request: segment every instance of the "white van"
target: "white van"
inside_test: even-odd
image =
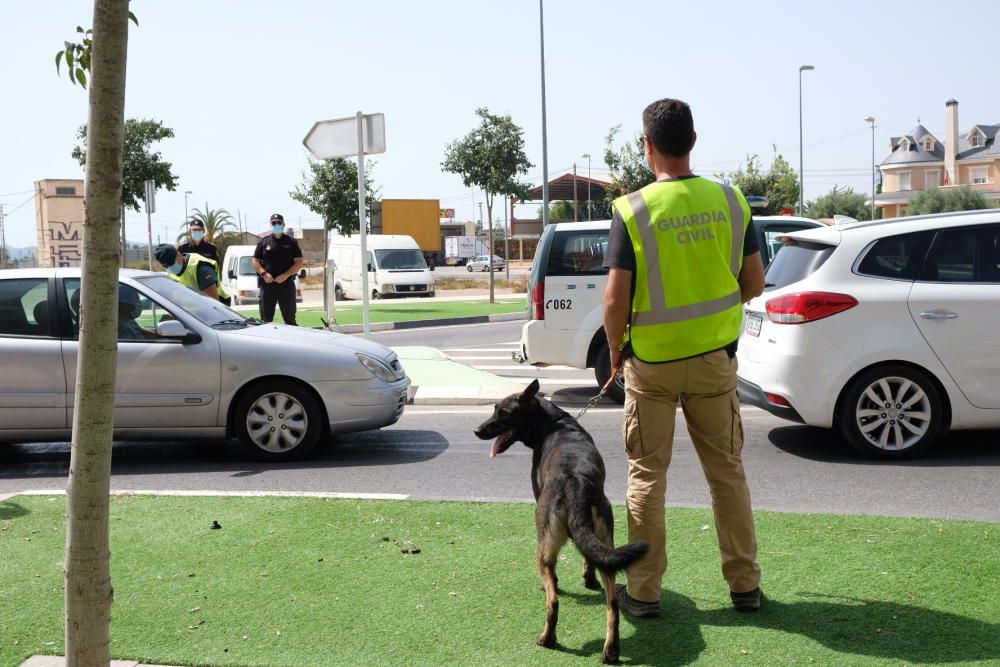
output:
[[[220,271],[222,272],[221,280],[224,288],[231,297],[233,305],[258,304],[260,298],[258,282],[258,277],[252,265],[252,261],[256,245],[236,245],[227,248]],[[294,277],[296,288],[296,302],[302,303],[302,291],[298,279],[306,273],[304,269],[298,276]]]
[[[393,296],[434,296],[433,268],[428,268],[423,253],[414,239],[406,235],[368,235],[366,239],[367,261],[363,263],[360,248],[360,234],[347,237],[335,237],[330,240],[329,257],[337,267],[334,275],[336,299],[362,299],[362,270],[366,265],[368,270],[368,286],[371,298],[376,299]]]

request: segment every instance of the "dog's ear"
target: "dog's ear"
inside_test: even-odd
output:
[[[537,379],[534,379],[519,396],[518,402],[525,403],[532,399],[537,393],[539,389],[539,383]]]

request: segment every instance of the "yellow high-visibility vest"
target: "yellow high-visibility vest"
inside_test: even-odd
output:
[[[687,358],[724,347],[739,338],[742,317],[741,294],[737,278],[742,267],[744,235],[752,217],[749,206],[739,189],[699,177],[654,183],[614,201],[614,206],[626,225],[636,259],[635,291],[626,339],[638,359],[648,362],[661,362]]]
[[[184,271],[179,275],[167,274],[173,279],[183,284],[198,293],[202,293],[198,280],[197,268],[200,263],[206,263],[211,264],[216,273],[217,279],[216,287],[218,295],[221,300],[228,296],[224,290],[222,285],[221,276],[218,265],[215,261],[196,253],[191,253],[186,256],[186,261]]]

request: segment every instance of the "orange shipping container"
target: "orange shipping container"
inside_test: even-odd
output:
[[[423,252],[441,252],[440,205],[438,199],[382,199],[381,207],[382,234],[399,234],[411,236]]]

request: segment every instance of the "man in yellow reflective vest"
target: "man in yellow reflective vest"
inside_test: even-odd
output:
[[[671,457],[677,404],[682,406],[687,427],[710,487],[723,571],[735,609],[754,612],[761,606],[760,573],[750,496],[741,456],[743,433],[736,388],[736,344],[741,330],[742,304],[763,292],[763,268],[746,201],[738,189],[695,176],[690,170],[690,154],[696,139],[690,107],[680,100],[664,99],[651,104],[643,111],[643,139],[647,161],[657,181],[615,201],[605,265],[610,270],[605,296],[604,320],[614,375],[623,368],[626,392],[624,435],[629,467],[627,500],[629,541],[644,540],[651,546],[646,556],[627,571],[627,584],[618,585],[618,598],[624,611],[638,617],[659,616],[662,579],[667,565],[665,513],[666,476]]]
[[[192,289],[212,298],[228,304],[229,300],[219,281],[219,273],[217,264],[212,260],[195,253],[185,255],[169,244],[161,244],[155,248],[154,256],[172,278]]]

